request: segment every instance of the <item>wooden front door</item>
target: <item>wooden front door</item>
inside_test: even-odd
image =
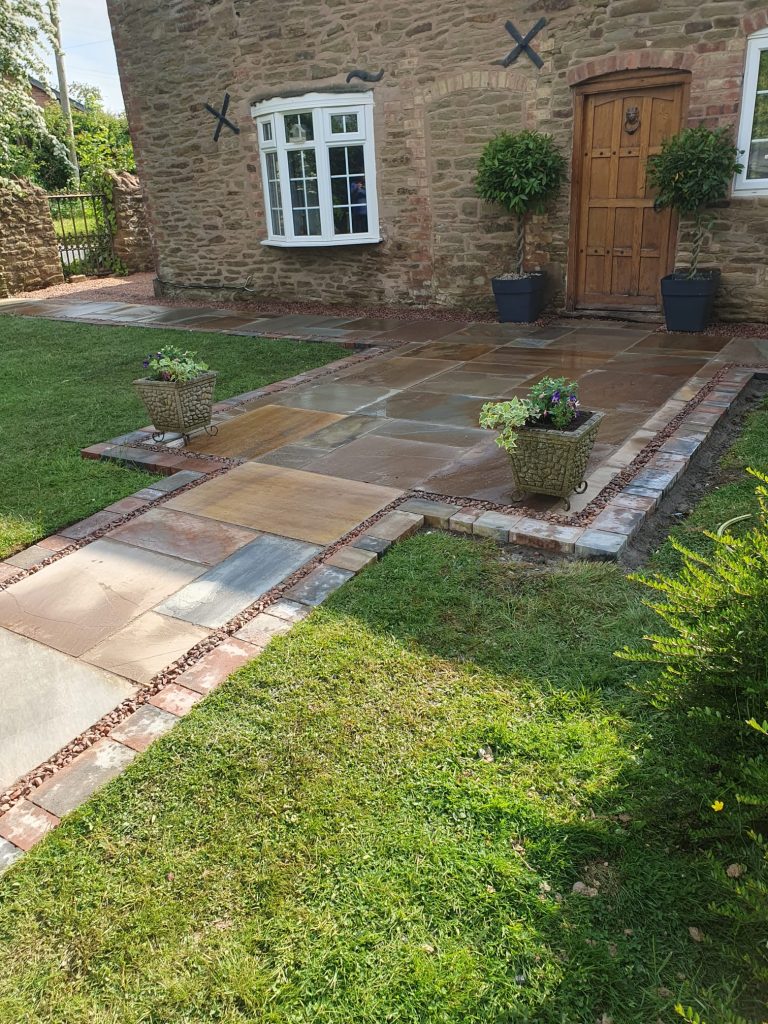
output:
[[[653,197],[646,183],[646,159],[660,150],[661,141],[681,129],[687,82],[680,76],[646,74],[620,83],[602,82],[584,86],[577,97],[574,148],[574,184],[569,292],[570,307],[600,310],[655,310],[659,308],[659,279],[673,268],[676,227],[671,211],[654,212]]]

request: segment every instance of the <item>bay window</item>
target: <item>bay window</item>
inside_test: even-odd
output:
[[[261,244],[283,246],[322,246],[370,243],[380,241],[376,186],[373,129],[373,95],[369,91],[344,94],[309,94],[298,97],[270,99],[253,105],[252,114],[257,125],[268,237]]]
[[[735,194],[768,194],[768,30],[763,30],[750,37],[747,46],[738,141],[738,148],[743,151],[740,160],[745,169],[737,176],[734,186]]]

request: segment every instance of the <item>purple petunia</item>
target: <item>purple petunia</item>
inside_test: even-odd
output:
[[[558,390],[553,393],[551,400],[551,404],[556,404],[560,402],[561,396],[561,392]]]

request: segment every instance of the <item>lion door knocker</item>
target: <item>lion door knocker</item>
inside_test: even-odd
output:
[[[625,133],[632,135],[640,128],[640,116],[639,107],[635,106],[627,107],[624,126]]]

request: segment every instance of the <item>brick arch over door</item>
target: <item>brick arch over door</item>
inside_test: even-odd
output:
[[[688,70],[651,68],[611,71],[602,76],[586,78],[574,88],[574,126],[567,304],[570,309],[656,312],[660,305],[659,280],[674,268],[677,224],[670,211],[656,211],[646,177],[647,159],[660,151],[662,141],[679,131],[685,122],[691,76]]]

